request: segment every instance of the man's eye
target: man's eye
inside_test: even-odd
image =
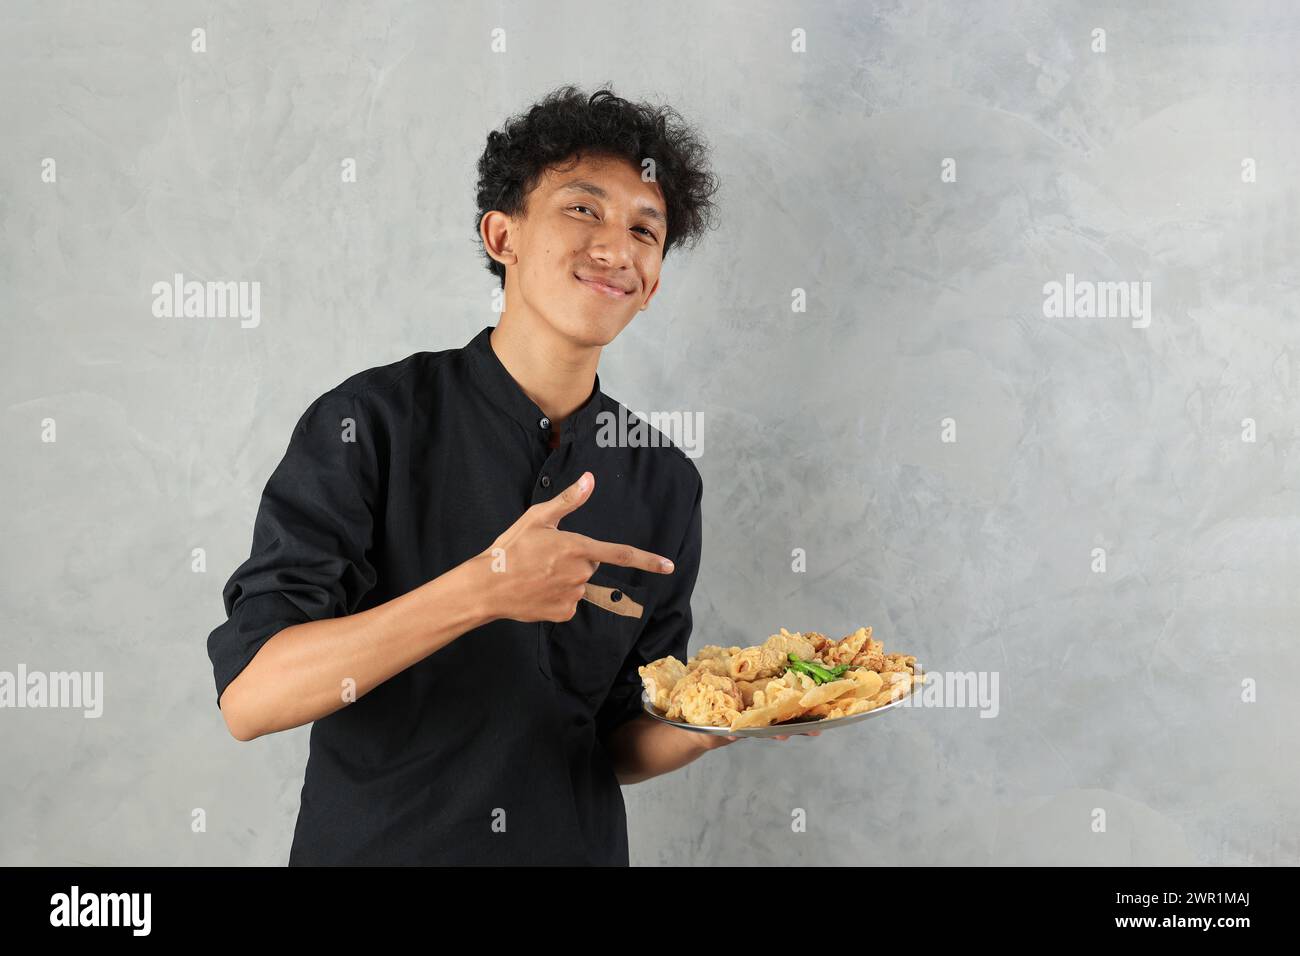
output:
[[[650,239],[657,242],[657,238],[653,231],[646,227],[635,227],[640,230]],[[582,211],[593,212],[590,207],[589,207],[580,204],[569,207],[570,211]]]

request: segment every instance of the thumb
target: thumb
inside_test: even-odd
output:
[[[571,513],[583,504],[589,497],[594,485],[594,476],[589,472],[584,472],[577,481],[548,501],[538,505],[539,516],[546,526],[554,528],[562,518]]]

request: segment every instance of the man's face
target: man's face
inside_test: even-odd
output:
[[[649,301],[657,290],[666,233],[666,204],[657,182],[643,182],[638,168],[626,160],[601,156],[586,156],[549,168],[526,199],[526,218],[508,220],[508,246],[514,261],[507,256],[507,312],[518,303],[575,344],[590,346],[608,345]]]

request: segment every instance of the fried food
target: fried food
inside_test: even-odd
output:
[[[737,720],[744,709],[744,704],[734,681],[730,678],[700,668],[689,673],[677,682],[669,696],[666,712],[668,719],[682,721],[702,726],[729,726]]]
[[[765,678],[760,680],[754,681],[739,680],[735,681],[746,707],[751,706],[756,692],[762,690],[779,678]]]
[[[924,677],[917,673],[915,655],[885,654],[882,642],[872,637],[872,627],[861,627],[835,642],[820,632],[791,632],[783,627],[760,645],[749,647],[706,645],[685,664],[671,656],[638,668],[649,700],[670,720],[734,730],[769,726],[795,720],[833,719],[864,713],[902,698]],[[823,667],[793,669],[791,657]]]
[[[643,686],[656,709],[667,711],[669,704],[669,697],[674,687],[687,673],[687,666],[673,656],[669,656],[638,668],[638,673],[642,678]]]
[[[841,678],[841,679],[814,686],[807,691],[800,700],[801,705],[805,709],[820,705],[846,694],[856,686],[856,681],[852,678]]]
[[[885,661],[882,642],[874,639],[868,637],[863,647],[851,662],[854,667],[862,667],[879,672],[884,670]]]
[[[914,674],[915,656],[910,655],[890,654],[884,656],[885,665],[883,669],[886,672],[905,672],[909,674]]]
[[[727,658],[711,658],[700,661],[694,661],[688,667],[688,672],[700,671],[727,677],[731,676]]]
[[[805,709],[801,702],[802,698],[815,684],[811,677],[788,670],[783,678],[770,681],[764,689],[755,692],[753,704],[731,722],[730,729],[765,726],[789,720],[799,715]]]
[[[712,659],[724,659],[736,653],[740,653],[741,648],[737,646],[726,648],[715,645],[706,645],[693,657],[691,663]]]
[[[852,698],[854,699],[831,701],[810,709],[807,715],[830,719],[851,716],[871,710],[882,704],[874,699]]]
[[[892,700],[900,698],[906,694],[911,687],[912,675],[906,672],[886,672],[881,675],[884,681],[884,685],[874,698],[882,703],[886,703]]]
[[[842,697],[847,698],[870,698],[876,696],[884,683],[883,679],[879,673],[865,668],[859,668],[847,671],[845,676],[851,678],[854,682],[854,686]]]
[[[871,636],[872,631],[871,627],[861,627],[851,634],[836,642],[831,643],[820,655],[820,659],[825,663],[832,666],[844,663],[852,663],[867,644]]]
[[[802,632],[805,639],[812,640],[814,647],[814,657],[824,660],[824,654],[829,648],[833,647],[838,643],[819,632]],[[868,634],[871,628],[867,628]]]
[[[762,678],[780,676],[788,665],[790,652],[806,659],[814,656],[816,649],[814,641],[805,637],[800,633],[792,633],[782,627],[779,634],[771,636],[761,645],[744,649],[726,658],[730,676],[736,680],[757,680]]]

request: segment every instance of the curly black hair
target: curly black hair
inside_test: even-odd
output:
[[[524,214],[527,195],[537,184],[548,167],[585,154],[624,157],[640,169],[645,158],[654,160],[655,177],[666,201],[667,229],[663,255],[678,245],[692,246],[714,223],[715,205],[710,199],[718,191],[718,181],[707,165],[708,147],[696,131],[687,126],[674,109],[629,102],[604,88],[588,96],[570,84],[552,91],[524,113],[508,119],[501,130],[492,131],[478,163],[476,234],[486,213],[494,209],[516,217]],[[482,250],[489,270],[505,285],[505,267]]]

